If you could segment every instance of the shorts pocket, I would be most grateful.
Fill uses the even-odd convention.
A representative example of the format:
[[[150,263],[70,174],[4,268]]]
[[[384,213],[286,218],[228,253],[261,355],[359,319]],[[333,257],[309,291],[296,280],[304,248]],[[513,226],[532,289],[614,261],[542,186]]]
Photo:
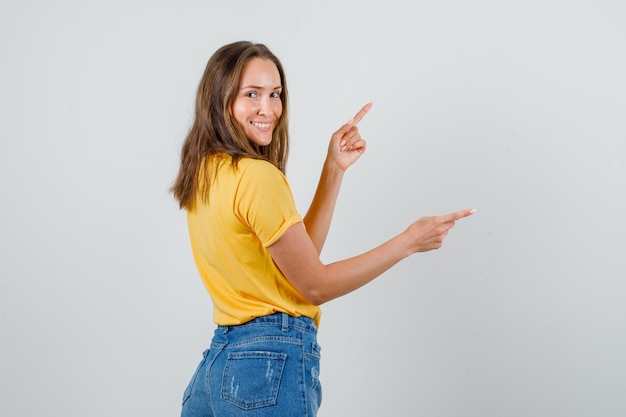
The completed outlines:
[[[258,351],[246,351],[242,352],[229,352],[222,378],[221,397],[222,399],[245,410],[253,409],[272,405],[276,403],[281,379],[287,357],[285,353]]]

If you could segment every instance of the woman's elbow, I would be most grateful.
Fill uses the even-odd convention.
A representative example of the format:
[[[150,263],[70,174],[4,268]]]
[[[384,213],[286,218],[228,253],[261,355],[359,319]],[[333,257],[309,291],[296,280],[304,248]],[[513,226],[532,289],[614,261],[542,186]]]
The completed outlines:
[[[320,306],[325,303],[332,299],[322,288],[316,287],[304,289],[300,292],[303,297],[310,303],[316,306]]]

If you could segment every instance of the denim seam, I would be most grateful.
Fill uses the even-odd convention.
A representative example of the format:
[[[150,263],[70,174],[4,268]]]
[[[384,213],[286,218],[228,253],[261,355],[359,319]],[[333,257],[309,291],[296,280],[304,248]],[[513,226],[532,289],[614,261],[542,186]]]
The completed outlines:
[[[246,327],[267,326],[271,326],[276,327],[280,329],[282,326],[280,322],[259,322],[255,323],[247,323],[240,325],[231,327],[236,328],[240,326]],[[306,326],[301,326],[297,324],[289,324],[289,329],[296,329],[307,332],[313,334],[317,335],[317,330]]]
[[[260,336],[233,343],[228,345],[228,347],[235,347],[247,345],[256,343],[260,343],[270,341],[293,344],[298,345],[303,345],[303,341],[299,338],[282,336]]]

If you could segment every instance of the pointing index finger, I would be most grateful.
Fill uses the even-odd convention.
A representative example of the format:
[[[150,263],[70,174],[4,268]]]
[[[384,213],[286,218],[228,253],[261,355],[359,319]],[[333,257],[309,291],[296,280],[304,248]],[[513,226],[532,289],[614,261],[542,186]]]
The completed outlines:
[[[358,113],[346,124],[350,125],[354,125],[358,124],[371,108],[373,105],[372,101],[368,103],[360,109]]]
[[[475,213],[476,209],[467,209],[456,212],[443,216],[445,222],[454,222],[460,219],[471,215]]]

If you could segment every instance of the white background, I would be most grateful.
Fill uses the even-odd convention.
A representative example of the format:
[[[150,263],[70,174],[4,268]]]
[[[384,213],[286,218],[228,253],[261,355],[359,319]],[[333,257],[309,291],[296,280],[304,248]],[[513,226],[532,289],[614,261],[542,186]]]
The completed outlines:
[[[156,1],[2,0],[0,7],[0,257],[0,416],[178,416],[182,393],[213,331],[210,302],[193,264],[184,216],[167,190],[176,175],[180,147],[191,122],[195,90],[209,56],[223,44],[242,39],[265,43],[281,58],[286,69],[291,97],[292,151],[287,173],[301,213],[309,206],[331,133],[370,100],[375,106],[360,125],[369,150],[348,173],[323,258],[327,263],[366,251],[399,232],[416,218],[475,206],[477,214],[458,223],[441,250],[411,257],[362,290],[325,305],[320,333],[324,402],[319,416],[552,417],[626,416],[626,239],[626,4],[622,0],[432,1]]]

